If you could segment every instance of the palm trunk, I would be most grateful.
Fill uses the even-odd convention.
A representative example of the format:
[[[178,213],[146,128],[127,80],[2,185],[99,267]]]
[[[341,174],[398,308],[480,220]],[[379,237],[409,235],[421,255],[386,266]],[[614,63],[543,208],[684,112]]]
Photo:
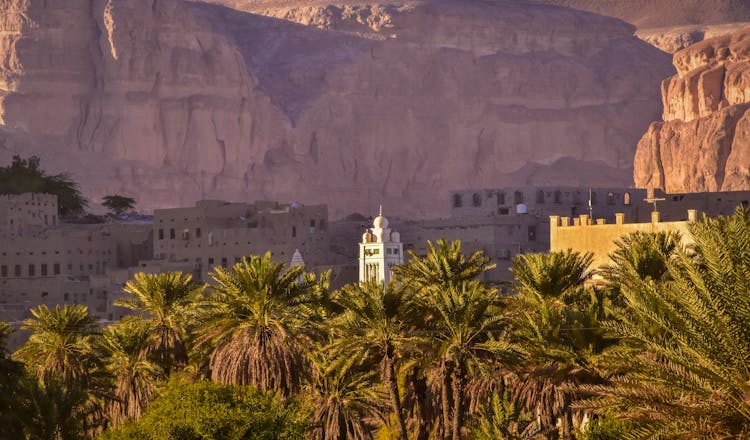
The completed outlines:
[[[385,358],[385,379],[389,392],[392,409],[396,417],[397,424],[400,432],[399,437],[400,440],[407,440],[407,432],[398,387],[396,376],[392,350],[387,350]]]
[[[458,364],[454,368],[453,391],[453,429],[452,440],[460,440],[463,421],[463,410],[464,378],[464,373],[462,365]]]
[[[451,424],[450,409],[450,402],[451,380],[452,368],[449,362],[443,361],[443,371],[441,393],[441,397],[443,424],[443,439],[450,439],[450,428]]]

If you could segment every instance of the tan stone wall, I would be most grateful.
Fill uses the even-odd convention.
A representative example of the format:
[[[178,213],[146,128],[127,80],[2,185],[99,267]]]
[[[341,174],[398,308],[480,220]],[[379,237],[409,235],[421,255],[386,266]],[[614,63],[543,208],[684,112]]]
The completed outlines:
[[[307,266],[311,268],[329,264],[328,215],[326,205],[300,206],[282,205],[275,202],[260,201],[253,204],[212,201],[197,202],[196,207],[159,210],[155,212],[153,228],[154,257],[161,260],[192,263],[195,271],[204,281],[210,279],[208,275],[217,266],[230,266],[249,255],[264,255],[268,250],[277,261],[289,263],[295,249],[300,250]]]
[[[56,195],[33,193],[26,193],[17,195],[0,195],[0,238],[7,239],[34,235],[39,229],[57,225],[57,199]]]
[[[647,223],[626,223],[620,220],[613,224],[594,224],[585,216],[574,219],[575,223],[566,217],[550,216],[550,251],[563,251],[569,249],[582,253],[589,252],[593,253],[592,267],[596,268],[610,264],[609,254],[616,249],[616,242],[624,236],[638,231],[649,232],[675,231],[681,233],[684,242],[690,242],[689,221],[664,222],[658,221],[658,217]],[[696,215],[693,211],[693,221]]]

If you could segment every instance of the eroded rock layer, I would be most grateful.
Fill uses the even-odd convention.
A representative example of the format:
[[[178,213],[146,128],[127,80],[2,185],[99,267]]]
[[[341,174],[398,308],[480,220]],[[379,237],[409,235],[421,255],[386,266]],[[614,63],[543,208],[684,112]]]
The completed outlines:
[[[40,154],[49,169],[72,171],[91,198],[117,192],[137,197],[141,209],[187,204],[201,197],[232,199],[266,198],[329,203],[334,217],[368,209],[382,202],[395,214],[432,215],[444,213],[448,189],[500,185],[527,178],[529,183],[629,184],[622,171],[631,168],[635,141],[661,110],[656,84],[673,71],[667,56],[633,36],[634,28],[618,20],[560,7],[519,3],[450,0],[383,3],[291,4],[282,1],[257,8],[175,0],[0,0],[0,114],[3,124],[0,160],[16,152]],[[560,159],[592,164],[612,172],[574,173],[553,168]],[[518,172],[551,166],[546,172]]]
[[[662,94],[664,106],[663,121],[653,123],[638,145],[634,163],[635,185],[661,188],[669,192],[734,190],[750,189],[750,72],[750,26],[729,35],[706,40],[674,54],[674,63],[678,73],[662,82]]]

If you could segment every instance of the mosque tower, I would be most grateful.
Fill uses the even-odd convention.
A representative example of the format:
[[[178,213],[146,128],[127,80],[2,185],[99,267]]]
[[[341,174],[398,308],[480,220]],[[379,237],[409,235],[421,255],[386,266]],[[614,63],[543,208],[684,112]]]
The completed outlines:
[[[373,227],[366,230],[362,237],[362,241],[359,245],[359,282],[365,282],[374,280],[386,284],[390,281],[392,274],[392,266],[403,264],[403,246],[400,240],[400,234],[388,228],[388,220],[382,214],[382,205],[379,214],[373,221]]]

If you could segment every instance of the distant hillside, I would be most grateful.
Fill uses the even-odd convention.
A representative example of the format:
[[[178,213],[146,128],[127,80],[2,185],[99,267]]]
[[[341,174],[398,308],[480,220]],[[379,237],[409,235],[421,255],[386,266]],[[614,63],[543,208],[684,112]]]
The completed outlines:
[[[588,11],[619,18],[635,25],[639,28],[651,28],[690,25],[700,25],[750,21],[750,0],[529,0],[533,2],[563,6]]]

